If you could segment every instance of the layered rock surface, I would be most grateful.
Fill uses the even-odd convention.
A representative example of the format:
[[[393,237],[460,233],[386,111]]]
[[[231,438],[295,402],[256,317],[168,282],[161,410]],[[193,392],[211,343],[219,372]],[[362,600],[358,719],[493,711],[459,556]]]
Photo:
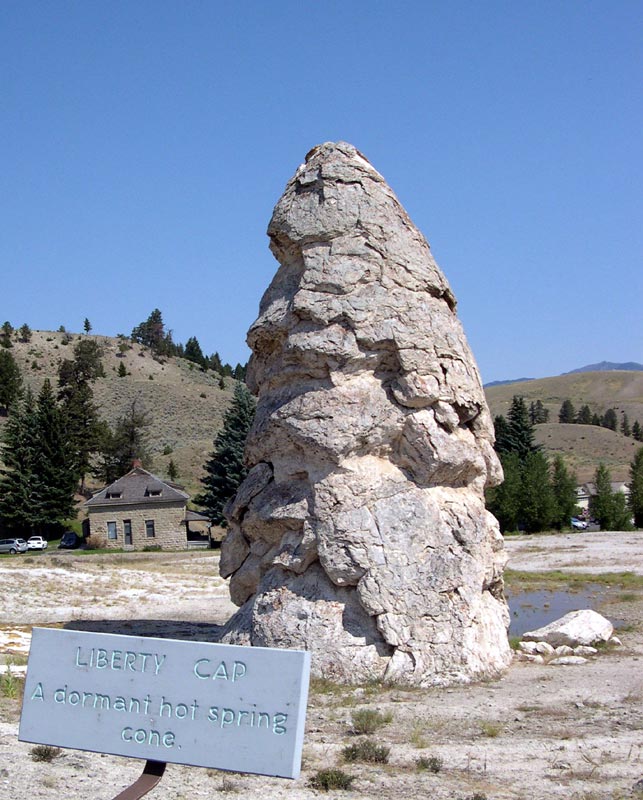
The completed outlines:
[[[503,593],[504,549],[495,519],[485,511],[483,490],[501,481],[501,469],[493,449],[493,429],[476,366],[455,312],[455,299],[426,242],[380,174],[352,145],[327,143],[313,149],[288,184],[268,227],[272,251],[281,265],[261,302],[259,317],[250,329],[249,387],[258,397],[257,416],[245,448],[250,474],[226,509],[230,528],[222,549],[221,574],[230,578],[231,597],[241,608],[228,624],[225,640],[233,643],[310,649],[315,674],[351,682],[377,678],[418,685],[444,684],[497,675],[511,661],[506,632],[508,615]]]

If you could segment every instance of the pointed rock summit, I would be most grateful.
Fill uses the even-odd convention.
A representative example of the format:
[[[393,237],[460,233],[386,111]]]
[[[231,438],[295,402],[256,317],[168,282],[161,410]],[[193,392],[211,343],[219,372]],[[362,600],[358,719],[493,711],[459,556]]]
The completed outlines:
[[[221,574],[230,578],[231,597],[241,607],[227,625],[226,642],[312,650],[314,674],[348,682],[378,679],[427,687],[496,676],[510,663],[502,572],[506,560],[496,520],[485,510],[483,488],[501,481],[502,472],[493,448],[493,428],[475,363],[456,315],[454,296],[423,238],[383,178],[353,146],[342,142],[315,146],[289,182],[274,211],[267,233],[280,267],[261,301],[259,317],[249,330],[250,360],[247,385],[259,397],[256,418],[245,449],[251,472],[227,507],[229,533],[222,547]]]

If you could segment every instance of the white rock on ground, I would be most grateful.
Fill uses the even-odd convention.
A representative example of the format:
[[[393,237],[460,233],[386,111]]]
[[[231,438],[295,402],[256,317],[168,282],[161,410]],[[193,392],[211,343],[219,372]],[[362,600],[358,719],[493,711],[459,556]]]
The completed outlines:
[[[613,635],[613,627],[611,622],[590,608],[570,613],[544,627],[523,634],[523,640],[528,641],[546,642],[555,647],[566,645],[572,648],[582,645],[590,646],[597,642],[608,642]]]
[[[249,389],[259,396],[256,419],[245,448],[250,474],[228,506],[229,533],[222,549],[221,574],[230,578],[231,598],[241,608],[227,626],[226,642],[310,649],[313,654],[313,674],[350,682],[379,679],[419,685],[446,684],[496,676],[511,662],[502,575],[506,557],[496,521],[485,509],[483,489],[501,482],[501,468],[493,448],[493,427],[476,365],[455,312],[455,299],[426,242],[380,174],[352,145],[327,143],[313,149],[288,184],[267,229],[280,267],[261,301],[259,317],[250,329]]]

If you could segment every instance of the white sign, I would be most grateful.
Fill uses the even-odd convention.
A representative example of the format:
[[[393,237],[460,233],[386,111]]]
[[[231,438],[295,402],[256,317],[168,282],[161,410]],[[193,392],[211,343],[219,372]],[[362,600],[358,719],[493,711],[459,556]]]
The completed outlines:
[[[237,646],[34,627],[27,671],[19,740],[159,761],[293,778],[299,777],[310,667],[310,654],[302,651]]]

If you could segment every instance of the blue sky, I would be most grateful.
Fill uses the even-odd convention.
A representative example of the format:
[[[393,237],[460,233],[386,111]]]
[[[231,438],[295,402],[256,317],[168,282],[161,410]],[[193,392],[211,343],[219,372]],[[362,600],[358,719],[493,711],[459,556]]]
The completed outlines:
[[[81,330],[86,315],[98,334],[128,333],[157,306],[178,342],[196,335],[206,353],[216,351],[233,364],[249,357],[244,337],[276,268],[265,232],[274,205],[306,152],[318,142],[343,139],[356,145],[382,173],[429,242],[458,299],[460,316],[485,380],[553,375],[597,360],[643,361],[641,82],[643,5],[639,2],[441,2],[401,0],[284,1],[6,0],[0,5],[0,318],[35,328]]]

